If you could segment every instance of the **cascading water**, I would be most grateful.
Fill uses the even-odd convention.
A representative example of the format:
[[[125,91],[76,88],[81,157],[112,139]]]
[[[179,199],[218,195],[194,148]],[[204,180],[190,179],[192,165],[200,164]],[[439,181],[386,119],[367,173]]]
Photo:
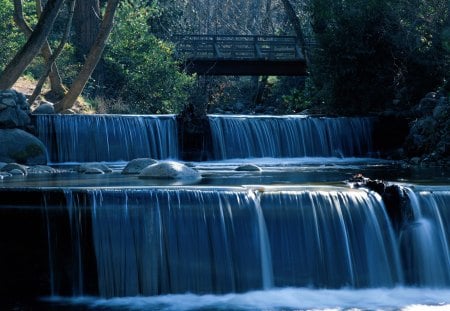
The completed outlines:
[[[219,294],[287,286],[325,288],[356,287],[392,287],[403,282],[402,272],[395,237],[379,196],[371,193],[334,188],[322,190],[307,189],[261,192],[257,190],[246,191],[238,188],[217,190],[181,189],[166,190],[158,189],[136,190],[94,190],[87,192],[87,200],[79,200],[78,210],[91,210],[92,225],[99,293],[102,297],[147,296],[191,292],[200,294],[211,293]]]
[[[281,117],[265,116],[223,116],[213,115],[209,118],[212,133],[214,154],[217,159],[264,157],[272,157],[276,158],[287,157],[347,157],[368,156],[372,151],[373,118],[336,118],[297,116],[285,116]]]
[[[35,115],[36,121],[37,135],[47,148],[51,162],[57,163],[64,162],[127,161],[137,158],[146,157],[158,159],[178,158],[178,144],[176,120],[174,115],[160,116],[99,115]]]
[[[61,310],[81,304],[80,309],[133,310],[161,309],[174,310],[244,310],[265,309],[282,310],[331,308],[336,309],[399,309],[411,304],[450,304],[450,192],[447,187],[404,187],[410,207],[407,212],[389,209],[390,220],[379,194],[360,190],[322,186],[308,187],[305,183],[334,183],[354,174],[362,167],[362,173],[381,172],[375,165],[360,166],[329,168],[341,157],[363,157],[372,155],[373,118],[317,118],[297,116],[210,116],[214,152],[208,152],[217,160],[236,158],[270,157],[269,161],[262,160],[262,172],[235,171],[236,164],[246,161],[213,161],[209,163],[192,163],[203,175],[203,180],[195,186],[159,180],[141,179],[116,173],[86,177],[88,183],[80,184],[84,176],[76,174],[52,176],[52,184],[41,183],[41,177],[32,176],[0,180],[0,223],[2,252],[0,270],[0,294],[7,295],[27,290],[33,298],[51,293],[51,309],[54,301],[71,300]],[[40,137],[48,148],[52,162],[121,161],[139,157],[176,158],[180,155],[175,116],[41,116],[36,116],[36,126]],[[280,158],[318,157],[316,164],[298,166],[297,160]],[[25,252],[37,260],[32,265],[24,264]],[[330,165],[324,165],[323,157],[329,157]],[[23,230],[23,223],[33,234]]]
[[[406,269],[405,276],[408,283],[419,286],[438,287],[450,286],[450,251],[449,247],[450,237],[450,198],[450,191],[436,191],[422,190],[414,191],[409,188],[405,188],[409,201],[412,214],[405,223],[400,236],[400,243],[403,250],[403,259]]]

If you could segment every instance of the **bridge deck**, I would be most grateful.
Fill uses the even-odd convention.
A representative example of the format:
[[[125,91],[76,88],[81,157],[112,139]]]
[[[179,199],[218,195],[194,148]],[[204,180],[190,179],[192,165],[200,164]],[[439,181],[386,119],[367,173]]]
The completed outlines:
[[[190,73],[196,73],[204,75],[306,75],[306,67],[305,60],[302,54],[296,38],[292,36],[263,36],[229,35],[225,36],[219,35],[180,35],[174,37],[176,44],[176,54],[179,59],[183,60],[184,69]]]

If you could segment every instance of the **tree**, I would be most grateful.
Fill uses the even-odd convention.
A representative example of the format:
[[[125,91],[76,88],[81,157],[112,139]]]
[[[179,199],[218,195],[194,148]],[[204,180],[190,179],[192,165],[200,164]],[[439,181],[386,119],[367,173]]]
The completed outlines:
[[[74,42],[78,56],[81,60],[88,54],[96,39],[99,31],[101,22],[101,18],[100,5],[98,0],[78,0],[76,6],[74,18],[75,38]]]
[[[55,51],[46,62],[44,72],[41,76],[32,94],[29,99],[29,103],[33,103],[37,97],[41,92],[43,86],[47,78],[52,71],[52,69],[56,60],[61,53],[69,37],[75,8],[76,0],[70,0],[69,7],[69,15],[66,26],[65,32],[61,40],[59,45]]]
[[[72,84],[69,90],[62,100],[55,105],[55,111],[62,111],[71,108],[83,90],[87,82],[99,61],[101,57],[108,38],[113,26],[114,17],[118,4],[120,0],[109,0],[105,12],[97,37],[87,56],[82,68],[77,77]]]
[[[25,20],[23,12],[22,4],[22,0],[14,0],[14,20],[16,24],[19,28],[25,35],[28,39],[30,37],[33,31]],[[57,66],[53,62],[50,68],[49,76],[50,80],[51,90],[56,96],[62,98],[64,95],[66,90],[62,83],[62,80]],[[47,39],[46,39],[41,50],[42,55],[45,61],[49,63],[49,60],[52,56],[52,51]],[[36,6],[38,17],[42,14],[41,0],[37,0]]]
[[[289,0],[282,0],[283,5],[285,9],[287,16],[289,20],[292,25],[298,40],[302,53],[305,58],[306,62],[309,63],[308,54],[304,33],[301,23],[292,5]]]
[[[109,78],[105,92],[117,102],[124,103],[121,107],[109,107],[109,111],[125,113],[177,113],[187,100],[187,91],[192,81],[191,77],[181,72],[179,64],[173,57],[173,46],[151,33],[153,23],[147,22],[162,13],[155,7],[129,5],[125,3],[119,7],[116,17],[117,25],[112,31],[108,46],[105,52],[105,77]]]
[[[441,46],[441,34],[445,19],[448,15],[448,0],[418,1],[372,0],[368,1],[358,0],[333,1],[329,0],[311,0],[309,8],[316,40],[319,47],[312,56],[310,69],[316,88],[320,90],[320,95],[330,108],[337,112],[362,113],[369,111],[379,111],[393,105],[393,99],[401,104],[393,108],[407,109],[428,92],[436,89],[442,84],[447,71],[445,51]]]
[[[33,32],[25,44],[8,64],[0,75],[0,90],[11,88],[40,50],[52,29],[55,20],[62,5],[65,0],[48,0],[48,1],[43,11]]]

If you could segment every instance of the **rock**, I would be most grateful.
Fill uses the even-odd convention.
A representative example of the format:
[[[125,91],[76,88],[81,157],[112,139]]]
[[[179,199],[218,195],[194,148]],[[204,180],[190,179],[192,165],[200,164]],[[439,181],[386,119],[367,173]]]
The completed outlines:
[[[157,163],[157,161],[153,159],[149,158],[138,158],[130,161],[123,170],[121,174],[139,174],[145,168],[150,165]]]
[[[29,165],[47,164],[47,153],[44,144],[36,137],[20,129],[0,129],[0,161],[9,163],[14,162]]]
[[[54,114],[55,112],[54,108],[54,104],[49,102],[44,101],[40,103],[40,104],[33,112],[33,114]]]
[[[23,165],[16,163],[10,163],[1,168],[1,169],[2,172],[6,172],[11,174],[14,175],[27,175],[28,173],[27,167]]]
[[[29,116],[29,106],[27,102],[26,97],[22,94],[13,90],[5,90],[0,92],[0,128],[26,128],[31,124],[31,120]]]
[[[24,172],[18,169],[14,169],[8,172],[12,175],[20,176],[24,176],[27,174],[22,173]]]
[[[102,170],[98,168],[92,167],[93,168],[88,168],[82,173],[87,174],[104,174],[106,173]]]
[[[386,210],[391,220],[396,231],[399,231],[403,224],[407,221],[411,219],[413,213],[411,209],[410,204],[408,204],[409,200],[404,188],[402,186],[393,184],[394,185],[387,185],[382,195],[383,201],[386,207]]]
[[[178,162],[172,161],[162,161],[146,167],[142,171],[139,175],[139,178],[146,179],[185,179],[194,180],[201,179],[201,175],[198,171],[183,164]]]
[[[86,163],[82,164],[76,169],[78,173],[94,174],[111,173],[112,171],[113,170],[106,165],[101,163],[97,163],[95,162],[93,163]]]
[[[241,165],[236,168],[235,171],[246,171],[261,172],[262,170],[261,168],[255,165],[251,164],[244,164],[246,165]]]
[[[16,107],[14,108],[8,107],[8,108],[1,111],[0,112],[0,128],[24,128],[30,124],[31,120],[27,113],[25,111],[21,110]]]
[[[437,120],[441,122],[445,122],[449,120],[450,114],[450,104],[447,97],[441,97],[438,102],[433,111],[433,117]]]
[[[9,177],[12,177],[12,174],[5,172],[1,172],[0,170],[0,180],[2,180]]]
[[[35,165],[37,166],[32,166],[28,168],[28,174],[52,174],[57,172],[57,170],[51,167],[44,165]]]
[[[421,159],[419,158],[421,157],[414,157],[410,159],[410,163],[414,165],[416,165],[420,164]]]
[[[430,97],[424,97],[414,109],[414,113],[415,112],[417,116],[424,116],[431,115],[438,102],[436,98]]]

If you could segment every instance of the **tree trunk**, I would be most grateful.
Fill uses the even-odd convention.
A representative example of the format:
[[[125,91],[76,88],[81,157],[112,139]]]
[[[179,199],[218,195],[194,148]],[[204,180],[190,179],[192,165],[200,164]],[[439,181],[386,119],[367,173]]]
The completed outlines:
[[[120,0],[109,0],[108,2],[103,20],[100,26],[99,32],[94,44],[91,48],[88,54],[85,62],[79,74],[72,84],[67,94],[60,102],[55,105],[55,110],[58,112],[71,108],[83,90],[87,82],[99,61],[106,45],[106,42],[113,27],[114,15],[117,7]]]
[[[24,18],[23,12],[22,1],[20,0],[14,0],[14,20],[16,24],[19,28],[25,35],[28,39],[31,35],[33,31],[27,23]],[[53,64],[50,71],[49,75],[51,90],[57,97],[63,97],[66,90],[63,85],[61,77],[57,65]],[[43,46],[42,45],[41,53],[45,61],[48,62],[52,55],[52,51],[50,45],[46,39]],[[42,9],[40,5],[40,0],[39,4],[37,9],[38,17],[42,14]]]
[[[47,77],[48,77],[52,70],[54,63],[61,53],[69,37],[75,8],[76,0],[70,0],[69,9],[69,15],[66,26],[64,34],[62,38],[58,47],[48,60],[47,60],[44,72],[38,82],[32,94],[29,99],[29,103],[33,103],[37,97],[41,92],[42,88]]]
[[[300,48],[302,53],[306,60],[307,64],[309,63],[308,52],[301,24],[299,19],[292,5],[289,0],[282,0],[282,2],[289,20],[293,27],[300,45]]]
[[[7,65],[4,70],[0,75],[0,90],[11,88],[34,58],[39,52],[52,29],[55,20],[64,1],[65,0],[49,0],[43,11],[33,32],[25,44],[21,49]]]
[[[74,42],[76,49],[77,55],[82,59],[88,54],[90,49],[93,45],[96,39],[98,34],[101,21],[100,8],[98,0],[78,0],[76,6],[74,18],[75,41]]]

